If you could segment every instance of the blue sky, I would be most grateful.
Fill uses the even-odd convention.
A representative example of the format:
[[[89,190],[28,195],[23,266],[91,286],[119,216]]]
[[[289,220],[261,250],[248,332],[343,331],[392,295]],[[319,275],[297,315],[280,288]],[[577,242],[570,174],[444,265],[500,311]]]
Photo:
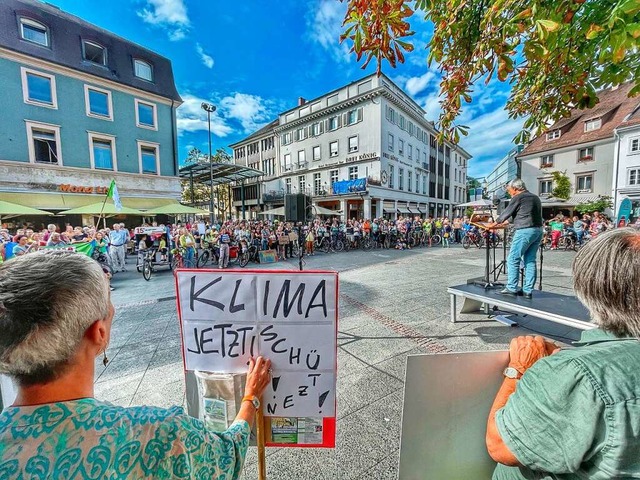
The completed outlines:
[[[338,38],[346,5],[336,0],[246,0],[235,2],[219,0],[111,0],[107,2],[68,0],[48,0],[64,10],[153,50],[171,59],[178,89],[185,102],[178,110],[179,156],[182,162],[192,146],[207,151],[207,118],[200,107],[201,101],[211,101],[219,108],[212,118],[213,150],[236,142],[274,118],[280,112],[295,106],[299,96],[311,99],[375,71],[373,63],[364,72],[344,45],[340,45]],[[496,81],[488,85],[478,84],[473,103],[465,108],[459,122],[471,127],[470,135],[460,143],[475,157],[470,161],[469,175],[483,177],[512,146],[512,139],[519,130],[522,122],[510,121],[504,108],[508,93],[507,86]],[[382,70],[426,109],[428,120],[437,120],[439,112],[438,97],[439,73],[427,67],[425,46],[433,29],[415,14],[411,21],[416,34],[413,39],[416,49],[407,56],[406,63],[393,70],[386,64]]]

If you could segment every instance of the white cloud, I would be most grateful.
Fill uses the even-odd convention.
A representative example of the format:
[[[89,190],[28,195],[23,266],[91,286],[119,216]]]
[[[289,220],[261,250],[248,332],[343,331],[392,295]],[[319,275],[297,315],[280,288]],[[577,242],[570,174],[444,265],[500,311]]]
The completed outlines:
[[[220,102],[220,107],[224,112],[225,117],[234,119],[239,121],[246,133],[252,132],[262,127],[271,119],[272,113],[267,101],[258,96],[236,92],[231,96],[224,97]]]
[[[202,62],[207,68],[211,69],[214,65],[214,61],[212,57],[205,52],[202,46],[198,43],[196,43],[196,50]]]
[[[341,44],[339,38],[343,30],[342,24],[346,13],[347,3],[334,0],[321,0],[318,2],[311,2],[314,7],[307,16],[307,25],[310,39],[319,45],[333,56],[335,60],[342,62],[347,63],[353,60],[346,43]]]
[[[144,22],[167,29],[170,40],[175,41],[185,38],[190,25],[186,7],[184,0],[146,0],[146,5],[142,10],[137,12]]]
[[[182,95],[184,103],[177,109],[177,125],[179,133],[187,132],[208,131],[207,113],[201,107],[201,103],[210,101],[189,94]],[[211,116],[211,130],[213,134],[219,137],[225,137],[233,132],[232,127],[228,125],[224,118],[219,115],[219,111],[215,111]]]
[[[405,86],[405,90],[409,95],[414,96],[421,92],[425,90],[436,76],[435,72],[429,70],[424,74],[418,77],[412,77],[407,80]]]

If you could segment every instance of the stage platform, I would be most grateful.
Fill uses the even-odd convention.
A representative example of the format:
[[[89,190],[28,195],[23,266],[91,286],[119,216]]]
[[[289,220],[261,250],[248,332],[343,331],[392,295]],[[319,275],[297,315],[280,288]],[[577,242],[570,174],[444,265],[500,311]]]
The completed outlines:
[[[502,312],[510,312],[535,317],[582,330],[597,328],[594,324],[590,322],[589,312],[579,300],[575,297],[537,290],[533,292],[533,298],[528,300],[521,296],[501,295],[498,289],[486,289],[481,286],[470,284],[448,287],[447,291],[450,295],[451,321],[455,323],[457,319],[457,297],[463,297],[465,301],[460,313],[470,313],[479,311],[488,306],[495,306]]]

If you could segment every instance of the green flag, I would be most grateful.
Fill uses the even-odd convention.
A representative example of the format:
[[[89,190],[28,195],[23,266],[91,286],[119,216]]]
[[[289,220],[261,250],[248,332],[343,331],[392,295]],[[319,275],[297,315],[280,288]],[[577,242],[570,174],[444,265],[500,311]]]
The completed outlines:
[[[115,180],[112,180],[107,193],[107,197],[112,199],[114,203],[116,210],[119,211],[122,209],[122,206]]]

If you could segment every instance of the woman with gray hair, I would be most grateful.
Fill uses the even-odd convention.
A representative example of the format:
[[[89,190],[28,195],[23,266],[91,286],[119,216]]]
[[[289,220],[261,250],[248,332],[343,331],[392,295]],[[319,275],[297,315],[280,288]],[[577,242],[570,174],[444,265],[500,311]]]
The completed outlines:
[[[626,228],[602,234],[578,251],[573,267],[575,294],[589,310],[596,328],[584,331],[576,348],[561,350],[541,337],[517,337],[510,345],[510,364],[489,416],[486,441],[489,453],[499,464],[494,473],[493,479],[553,478],[558,479],[623,479],[640,478],[640,232]]]
[[[226,431],[219,433],[208,430],[201,421],[185,415],[181,408],[130,407],[125,408],[98,401],[93,396],[95,358],[103,354],[105,363],[114,312],[110,299],[107,279],[97,263],[85,255],[64,251],[49,250],[37,252],[0,265],[0,372],[9,375],[17,383],[18,393],[15,403],[0,414],[0,478],[4,480],[28,478],[92,479],[213,478],[237,479],[241,472],[258,399],[268,384],[270,362],[260,357],[250,363],[243,403],[235,421]]]

